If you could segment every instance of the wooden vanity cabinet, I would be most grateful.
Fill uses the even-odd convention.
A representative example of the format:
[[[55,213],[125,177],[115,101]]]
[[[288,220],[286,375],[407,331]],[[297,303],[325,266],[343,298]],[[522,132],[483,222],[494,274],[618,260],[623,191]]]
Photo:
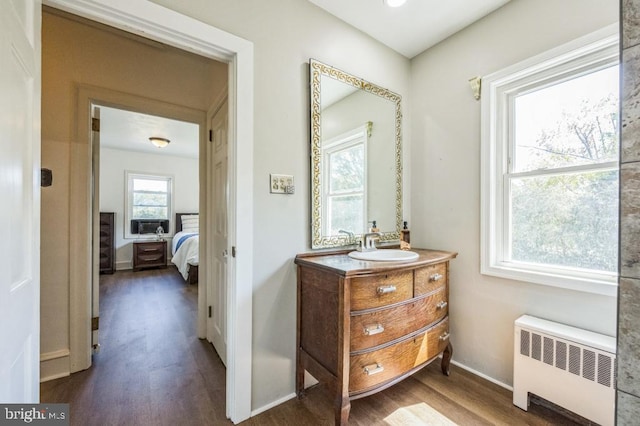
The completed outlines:
[[[419,370],[443,353],[441,369],[448,376],[452,348],[449,339],[448,300],[449,282],[448,261],[456,257],[458,253],[414,249],[420,256],[415,262],[370,262],[351,259],[346,252],[331,254],[303,254],[296,257],[298,273],[296,392],[300,398],[304,396],[304,370],[335,391],[335,422],[340,425],[347,424],[351,400],[373,394],[398,382]]]

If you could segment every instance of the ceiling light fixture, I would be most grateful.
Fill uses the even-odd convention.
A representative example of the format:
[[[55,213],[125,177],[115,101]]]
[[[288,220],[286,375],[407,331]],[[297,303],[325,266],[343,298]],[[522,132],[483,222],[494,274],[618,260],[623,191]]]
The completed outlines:
[[[167,146],[170,142],[170,140],[165,138],[159,137],[150,137],[149,139],[151,143],[155,146],[159,148],[163,148]]]
[[[389,7],[397,7],[401,6],[406,3],[406,0],[383,0],[383,3]]]

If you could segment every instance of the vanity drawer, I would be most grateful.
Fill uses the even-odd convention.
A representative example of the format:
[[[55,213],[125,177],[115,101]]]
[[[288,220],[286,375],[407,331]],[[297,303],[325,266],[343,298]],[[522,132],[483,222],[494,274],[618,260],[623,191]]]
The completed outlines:
[[[356,351],[374,347],[396,339],[434,323],[446,316],[448,311],[446,290],[443,286],[440,290],[426,297],[402,305],[351,316],[350,333],[350,351]]]
[[[409,299],[413,297],[413,271],[399,271],[373,275],[369,276],[352,278],[351,283],[351,311],[356,311],[380,307],[401,302]]]
[[[433,291],[439,287],[444,287],[448,280],[447,273],[447,262],[445,262],[431,265],[415,270],[415,296],[428,293]]]
[[[350,356],[349,392],[354,393],[362,391],[398,377],[441,353],[447,346],[449,337],[448,328],[448,317],[424,333],[379,350]]]

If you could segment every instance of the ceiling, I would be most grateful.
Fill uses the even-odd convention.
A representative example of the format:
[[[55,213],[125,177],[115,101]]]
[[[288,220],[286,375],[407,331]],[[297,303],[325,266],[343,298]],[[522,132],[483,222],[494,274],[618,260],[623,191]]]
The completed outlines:
[[[505,4],[511,0],[407,0],[406,4],[398,8],[390,8],[383,4],[383,0],[308,0],[321,8],[372,37],[408,58],[415,56]],[[102,147],[148,153],[198,158],[198,125],[145,114],[105,107],[101,107],[101,131],[100,142]],[[148,141],[150,136],[159,136],[172,140],[166,148],[157,148]]]
[[[390,8],[383,4],[383,0],[308,0],[321,8],[379,41],[408,58],[412,58],[422,52],[500,7],[511,0],[408,0],[403,6],[396,8]]]
[[[100,106],[100,147],[174,156],[197,158],[199,150],[199,128],[197,124],[184,122],[156,116],[102,106]],[[171,141],[169,145],[163,148],[157,148],[148,141],[150,136],[156,136],[169,139]]]

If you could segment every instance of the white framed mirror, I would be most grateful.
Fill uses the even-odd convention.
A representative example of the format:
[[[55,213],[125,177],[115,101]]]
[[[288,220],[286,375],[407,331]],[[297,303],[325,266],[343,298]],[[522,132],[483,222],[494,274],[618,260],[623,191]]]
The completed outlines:
[[[387,242],[398,240],[402,222],[402,119],[400,95],[329,65],[310,59],[311,147],[311,244],[314,249],[352,245],[375,225],[381,234],[380,241]]]

